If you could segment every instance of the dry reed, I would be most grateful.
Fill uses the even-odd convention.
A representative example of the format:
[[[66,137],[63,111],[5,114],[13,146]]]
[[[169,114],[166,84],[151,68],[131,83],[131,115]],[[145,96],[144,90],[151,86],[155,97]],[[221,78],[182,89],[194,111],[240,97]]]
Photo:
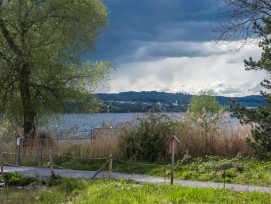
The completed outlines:
[[[107,157],[110,153],[116,158],[120,158],[123,154],[119,144],[120,144],[120,137],[128,132],[137,128],[137,124],[133,123],[121,124],[116,128],[104,128],[96,129],[92,137],[81,139],[75,138],[71,138],[72,132],[65,132],[65,138],[58,138],[55,131],[34,139],[30,142],[31,146],[26,144],[21,145],[22,164],[28,165],[29,164],[33,165],[37,163],[39,152],[42,148],[43,157],[42,164],[46,165],[49,159],[48,156],[49,150],[58,155],[64,155],[70,157],[81,157],[86,158]],[[242,126],[239,124],[231,124],[226,121],[222,121],[218,127],[217,124],[209,124],[208,128],[204,128],[197,122],[192,122],[189,118],[185,117],[177,121],[176,126],[175,135],[180,138],[181,143],[178,148],[179,156],[189,153],[188,154],[194,157],[199,157],[207,155],[233,157],[240,153],[244,155],[249,155],[251,152],[251,148],[247,145],[246,140],[247,138],[251,138],[251,130],[250,126]],[[1,142],[0,148],[0,152],[4,152],[15,153],[15,138],[8,142]],[[4,154],[4,160],[9,163],[15,163],[15,154]]]
[[[188,154],[194,157],[199,157],[207,155],[217,156],[232,157],[236,156],[239,152],[246,156],[251,154],[251,149],[246,142],[247,138],[251,138],[251,127],[248,125],[233,124],[226,119],[222,117],[217,123],[207,123],[207,125],[203,125],[201,120],[192,121],[189,117],[185,116],[179,120],[179,125],[176,131],[176,136],[178,136],[181,142],[178,149],[181,155]]]

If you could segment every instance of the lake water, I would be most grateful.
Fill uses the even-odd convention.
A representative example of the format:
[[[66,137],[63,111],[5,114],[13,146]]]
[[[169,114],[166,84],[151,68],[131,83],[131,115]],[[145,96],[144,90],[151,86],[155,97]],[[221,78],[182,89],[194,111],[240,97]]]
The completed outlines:
[[[42,128],[42,131],[47,131],[48,129],[55,130],[60,134],[60,136],[64,134],[68,131],[74,133],[74,136],[87,136],[91,133],[91,129],[98,128],[105,125],[110,128],[114,128],[119,124],[129,122],[134,120],[138,117],[145,118],[143,117],[148,117],[149,114],[143,113],[96,113],[94,114],[70,114],[58,115],[57,119],[54,120],[52,119],[47,126]],[[184,113],[162,113],[175,118],[179,118]],[[231,119],[228,113],[228,118],[231,122],[231,124],[237,124],[240,122],[236,119]]]
[[[53,128],[61,130],[59,131],[66,130],[71,129],[71,128],[78,131],[89,131],[94,128],[98,128],[105,124],[110,125],[108,126],[114,127],[118,125],[120,123],[124,123],[129,122],[135,120],[136,117],[147,117],[148,115],[144,113],[94,113],[92,114],[68,114],[60,115],[57,117],[58,119],[50,121],[49,124],[50,128]],[[175,117],[180,117],[182,113],[163,113],[169,116]]]

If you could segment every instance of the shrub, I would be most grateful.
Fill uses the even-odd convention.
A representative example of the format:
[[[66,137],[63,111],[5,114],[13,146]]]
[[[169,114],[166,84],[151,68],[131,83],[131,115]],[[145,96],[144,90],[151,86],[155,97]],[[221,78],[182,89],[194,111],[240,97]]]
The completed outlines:
[[[7,173],[3,174],[3,175],[0,180],[3,180],[5,184],[5,186],[16,185],[21,186],[25,186],[30,184],[34,182],[37,182],[37,178],[29,177],[25,177],[21,174],[17,172],[13,173]]]
[[[130,159],[136,159],[149,161],[153,161],[165,158],[167,154],[167,141],[172,135],[177,124],[169,117],[165,115],[161,114],[150,114],[148,118],[137,118],[137,125],[133,128],[123,133],[120,138],[121,140],[120,145],[123,152],[123,157]]]

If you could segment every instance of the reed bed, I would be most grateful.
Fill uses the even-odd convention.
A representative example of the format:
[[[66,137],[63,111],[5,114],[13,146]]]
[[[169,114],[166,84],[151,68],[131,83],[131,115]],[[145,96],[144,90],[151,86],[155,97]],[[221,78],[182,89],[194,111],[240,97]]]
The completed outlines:
[[[179,121],[179,125],[177,129],[175,135],[179,138],[181,142],[178,148],[180,155],[188,154],[194,157],[200,157],[208,155],[211,156],[235,157],[235,156],[240,153],[245,156],[252,154],[252,149],[248,145],[246,141],[248,138],[252,139],[251,132],[251,125],[231,124],[226,118],[222,118],[219,122],[219,125],[215,123],[211,123],[204,127],[199,121],[193,122],[188,118],[181,118]]]
[[[123,158],[123,146],[121,146],[121,139],[130,133],[140,128],[136,122],[131,123],[120,124],[115,128],[110,128],[106,127],[96,129],[92,137],[80,138],[71,138],[71,135],[75,134],[71,131],[67,131],[64,135],[66,137],[59,138],[55,131],[46,133],[46,135],[40,135],[36,138],[32,140],[24,141],[20,147],[22,165],[36,165],[40,156],[40,152],[42,152],[42,165],[47,165],[49,160],[49,149],[53,153],[55,158],[68,157],[64,160],[68,160],[67,158],[103,158],[108,157],[109,154],[113,154],[113,158]],[[231,158],[241,153],[242,155],[247,156],[253,152],[247,144],[246,139],[251,137],[251,129],[249,125],[244,126],[237,124],[232,124],[225,120],[220,122],[219,126],[215,123],[209,123],[208,126],[202,126],[198,119],[196,121],[186,116],[174,121],[174,132],[170,133],[178,137],[181,142],[178,146],[178,153],[177,157],[181,157],[187,153],[193,157],[212,156],[221,156]],[[8,152],[9,154],[4,154],[4,161],[14,164],[16,147],[15,136],[8,141],[2,141],[0,147],[0,152]],[[166,157],[170,156],[168,152],[165,156]],[[159,125],[158,128],[159,133]]]

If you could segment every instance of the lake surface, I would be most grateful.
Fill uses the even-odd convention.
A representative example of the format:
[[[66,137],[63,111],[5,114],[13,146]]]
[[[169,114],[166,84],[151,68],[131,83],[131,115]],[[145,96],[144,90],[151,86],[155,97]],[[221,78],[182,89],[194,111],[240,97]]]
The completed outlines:
[[[118,125],[119,123],[123,123],[130,122],[136,119],[136,117],[147,117],[148,115],[149,114],[141,113],[94,113],[90,114],[70,114],[58,115],[57,119],[49,121],[49,125],[50,129],[58,129],[61,131],[72,129],[79,131],[89,131],[94,128],[98,128],[100,127],[104,124],[108,125],[110,127],[114,127]],[[163,113],[174,118],[179,117],[183,114],[181,113]]]
[[[104,127],[113,128],[119,125],[117,124],[130,122],[136,120],[137,117],[145,118],[149,116],[149,114],[143,113],[93,113],[91,114],[70,114],[58,115],[57,119],[51,119],[48,125],[42,128],[42,131],[47,131],[48,129],[52,130],[56,130],[56,134],[63,135],[68,131],[70,133],[74,133],[76,137],[79,136],[90,136],[92,129],[97,128]],[[175,119],[181,117],[184,113],[179,112],[177,113],[163,113]],[[226,115],[231,124],[239,124],[239,121],[235,118],[230,118],[230,113]]]

